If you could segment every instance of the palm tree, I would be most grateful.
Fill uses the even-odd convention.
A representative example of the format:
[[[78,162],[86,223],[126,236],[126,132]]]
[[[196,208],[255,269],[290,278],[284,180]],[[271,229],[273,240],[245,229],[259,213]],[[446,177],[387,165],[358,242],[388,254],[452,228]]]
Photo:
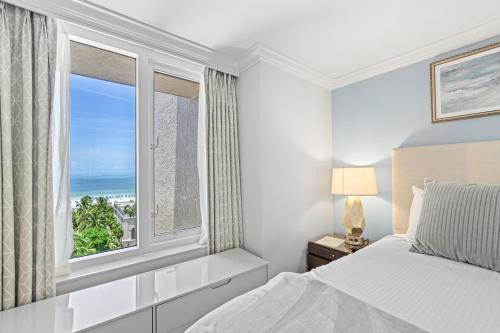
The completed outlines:
[[[131,218],[135,218],[136,216],[136,205],[135,203],[132,205],[126,205],[123,210],[125,214],[126,214]]]
[[[80,199],[72,213],[72,219],[74,231],[74,250],[73,255],[78,256],[100,252],[121,247],[121,239],[123,236],[123,229],[121,224],[117,220],[115,210],[112,205],[108,202],[106,198],[99,197],[94,200],[89,196],[85,196]]]

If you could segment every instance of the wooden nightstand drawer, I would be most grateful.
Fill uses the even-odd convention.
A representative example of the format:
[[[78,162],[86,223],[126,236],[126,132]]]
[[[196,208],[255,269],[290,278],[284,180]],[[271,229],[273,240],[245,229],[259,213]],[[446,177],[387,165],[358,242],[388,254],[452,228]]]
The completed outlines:
[[[320,266],[325,265],[331,262],[331,261],[325,259],[320,257],[314,256],[316,255],[309,254],[307,258],[307,262],[308,270],[310,270]]]
[[[357,250],[350,247],[345,244],[343,235],[334,234],[330,236],[326,236],[319,240],[315,241],[309,241],[308,246],[308,256],[307,258],[308,270],[324,265],[350,254]]]
[[[309,243],[309,253],[318,257],[320,257],[329,261],[332,261],[344,256],[348,254],[348,253],[343,252],[328,248],[318,245],[314,243]]]

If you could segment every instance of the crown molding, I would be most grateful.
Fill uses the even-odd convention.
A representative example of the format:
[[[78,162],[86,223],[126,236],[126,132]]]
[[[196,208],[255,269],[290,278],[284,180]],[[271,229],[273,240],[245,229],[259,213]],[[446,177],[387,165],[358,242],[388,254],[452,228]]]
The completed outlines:
[[[253,66],[259,62],[265,62],[301,78],[328,89],[335,89],[412,64],[432,58],[444,53],[497,36],[500,32],[500,19],[496,19],[462,32],[378,63],[344,74],[332,77],[311,68],[275,51],[264,45],[260,44],[253,45],[239,61],[229,56],[212,49],[188,40],[91,3],[85,0],[6,0],[7,2],[47,15],[52,16],[95,31],[117,37],[132,43],[205,66],[209,66],[236,76]]]
[[[239,61],[239,71],[243,72],[259,62],[266,62],[297,76],[331,90],[335,89],[413,64],[422,61],[427,60],[445,53],[497,36],[500,32],[500,19],[495,19],[473,28],[416,49],[379,63],[374,64],[339,76],[333,77],[324,74],[314,70],[275,51],[261,44],[256,44],[250,48],[244,57]]]
[[[385,61],[336,77],[332,78],[333,84],[329,89],[335,89],[360,81],[400,68],[423,61],[466,46],[497,36],[500,32],[500,19],[496,19],[473,28],[443,39]]]
[[[88,2],[84,0],[6,0],[10,3],[46,15],[54,17],[91,30],[113,36],[144,47],[199,64],[212,67],[233,75],[238,75],[238,69],[237,62],[233,59],[210,48],[201,45],[154,27]]]
[[[240,61],[239,64],[239,73],[243,72],[260,62],[265,62],[303,79],[328,89],[333,85],[333,80],[327,76],[311,68],[289,58],[261,44],[254,44]]]

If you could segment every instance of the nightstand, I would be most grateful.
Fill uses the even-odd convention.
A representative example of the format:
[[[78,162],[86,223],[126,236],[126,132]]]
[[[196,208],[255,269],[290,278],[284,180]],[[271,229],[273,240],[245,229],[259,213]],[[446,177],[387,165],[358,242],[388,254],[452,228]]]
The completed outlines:
[[[344,242],[344,235],[337,234],[333,234],[321,238],[321,239],[313,241],[309,241],[308,246],[308,255],[307,260],[308,270],[327,264],[333,261],[350,254],[368,245],[368,239],[362,247],[352,248]]]

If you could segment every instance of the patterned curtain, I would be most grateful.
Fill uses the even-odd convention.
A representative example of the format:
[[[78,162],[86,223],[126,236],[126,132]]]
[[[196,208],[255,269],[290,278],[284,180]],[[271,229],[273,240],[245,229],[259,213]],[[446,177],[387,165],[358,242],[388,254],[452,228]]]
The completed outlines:
[[[0,157],[1,161],[0,174],[0,311],[55,295],[54,264],[51,152],[50,131],[52,95],[57,41],[56,22],[46,17],[0,1]]]
[[[236,78],[230,75],[207,68],[204,73],[206,108],[208,180],[208,245],[210,254],[215,253],[242,246],[243,240],[240,180],[236,91]]]

